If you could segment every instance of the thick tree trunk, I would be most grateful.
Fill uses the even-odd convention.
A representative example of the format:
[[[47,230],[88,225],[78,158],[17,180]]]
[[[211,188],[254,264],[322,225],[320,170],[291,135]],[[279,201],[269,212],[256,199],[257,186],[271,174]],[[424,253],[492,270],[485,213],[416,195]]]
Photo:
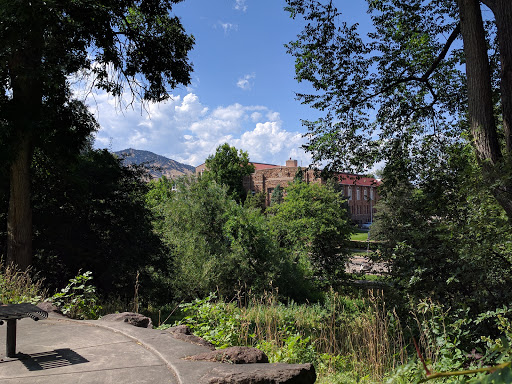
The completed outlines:
[[[506,139],[507,152],[509,155],[512,151],[512,0],[498,0],[493,3],[492,10],[495,16],[497,31],[497,35],[499,44],[501,68],[501,92],[502,110],[504,134]]]
[[[468,98],[469,120],[477,155],[480,160],[488,161],[494,166],[501,158],[501,152],[497,136],[496,125],[493,112],[493,106],[491,80],[491,73],[485,38],[485,34],[480,7],[479,0],[458,0],[461,22],[461,29],[464,45],[464,50],[466,61],[466,69],[468,88]]]
[[[13,139],[16,155],[11,165],[10,174],[10,185],[9,206],[7,220],[7,262],[15,264],[19,268],[24,270],[32,264],[32,220],[31,197],[31,178],[30,171],[33,152],[33,141],[34,135],[38,128],[42,103],[42,76],[41,71],[43,47],[44,43],[42,26],[39,22],[40,11],[38,2],[28,2],[20,5],[19,10],[27,20],[32,20],[32,23],[27,23],[26,29],[16,36],[19,42],[8,60],[8,65],[12,91],[12,103],[13,109],[12,122],[14,130]]]
[[[31,141],[28,134],[22,138],[19,144],[16,158],[11,166],[10,175],[10,193],[7,228],[8,226],[7,262],[16,264],[18,268],[24,270],[31,265],[32,259],[32,214],[30,192],[30,167],[32,155]]]
[[[466,61],[466,70],[468,89],[468,111],[470,127],[477,156],[481,164],[485,180],[491,187],[491,191],[510,219],[512,219],[512,186],[507,176],[502,174],[506,169],[498,138],[495,118],[493,112],[493,106],[491,79],[491,73],[483,23],[479,0],[457,0],[461,22],[461,29],[464,45],[464,50]],[[510,7],[502,6],[503,11]],[[511,0],[499,0],[498,1],[508,2]],[[509,19],[504,23],[510,23]],[[506,101],[510,95],[506,95]]]

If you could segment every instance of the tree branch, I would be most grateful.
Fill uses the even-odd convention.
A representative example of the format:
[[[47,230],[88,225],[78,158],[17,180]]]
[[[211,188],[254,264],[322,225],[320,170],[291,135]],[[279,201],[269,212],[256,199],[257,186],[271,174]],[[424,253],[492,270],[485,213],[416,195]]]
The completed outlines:
[[[458,23],[454,30],[452,32],[445,44],[443,48],[438,56],[431,66],[427,71],[422,77],[422,79],[427,80],[428,78],[438,66],[440,63],[445,57],[451,45],[460,33],[460,23]]]
[[[437,97],[433,90],[428,80],[428,79],[438,66],[445,57],[448,52],[450,47],[454,41],[460,33],[460,24],[459,22],[450,35],[443,48],[436,59],[433,62],[429,68],[421,77],[413,76],[409,76],[405,78],[399,79],[395,81],[389,85],[381,89],[373,94],[366,97],[362,101],[355,103],[351,103],[354,105],[366,102],[374,98],[375,97],[384,93],[403,83],[414,81],[422,82],[427,84],[427,86],[434,97]]]

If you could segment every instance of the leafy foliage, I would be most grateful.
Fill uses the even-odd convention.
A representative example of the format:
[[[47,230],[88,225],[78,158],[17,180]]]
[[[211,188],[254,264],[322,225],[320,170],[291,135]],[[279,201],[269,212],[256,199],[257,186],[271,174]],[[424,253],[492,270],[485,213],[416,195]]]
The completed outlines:
[[[281,204],[283,201],[283,188],[282,188],[279,183],[274,189],[271,196],[270,201],[270,205],[273,206],[271,205]]]
[[[130,0],[126,1],[94,0],[28,2],[1,0],[0,5],[0,41],[0,82],[2,88],[0,102],[1,146],[10,149],[2,154],[2,159],[10,170],[10,204],[8,220],[10,235],[7,239],[7,260],[27,269],[32,262],[32,212],[30,204],[30,166],[35,148],[48,154],[55,149],[48,138],[57,130],[65,134],[56,136],[65,139],[63,147],[75,148],[75,140],[81,141],[86,136],[74,130],[95,124],[83,103],[77,102],[71,95],[69,79],[85,80],[85,92],[95,88],[120,98],[127,96],[143,100],[160,101],[169,97],[169,89],[190,82],[191,67],[187,56],[195,40],[186,34],[179,19],[171,14],[173,5],[182,0]],[[82,123],[70,124],[69,116],[76,122],[77,110],[86,118]]]
[[[142,169],[122,166],[121,161],[105,150],[87,150],[76,156],[54,157],[38,152],[33,164],[34,172],[33,194],[35,235],[34,239],[35,257],[34,268],[46,278],[45,282],[50,289],[60,287],[79,270],[90,270],[96,276],[98,286],[102,292],[115,293],[125,298],[132,293],[138,271],[142,272],[143,291],[146,297],[151,295],[150,270],[166,269],[161,259],[162,247],[160,240],[152,231],[151,212],[146,208],[145,197],[149,185],[142,178],[146,175]]]
[[[287,185],[286,194],[282,203],[269,208],[267,212],[271,215],[270,220],[277,232],[282,246],[292,252],[293,258],[298,262],[305,265],[307,270],[311,270],[316,277],[327,282],[333,283],[344,274],[346,255],[346,245],[352,231],[343,197],[328,185],[308,184],[299,180]]]
[[[226,143],[216,148],[216,154],[209,156],[206,160],[206,170],[205,175],[210,179],[215,181],[219,184],[227,186],[229,195],[234,197],[238,201],[242,201],[246,198],[246,193],[243,187],[243,180],[244,176],[249,175],[254,172],[254,166],[249,161],[248,153],[241,150],[237,151],[236,147],[231,147]]]
[[[444,156],[421,157],[421,161],[407,163],[410,172],[415,172],[419,180],[415,185],[406,179],[386,178],[381,191],[382,199],[377,211],[377,220],[372,227],[372,237],[384,240],[381,244],[382,260],[389,263],[391,275],[400,288],[418,298],[429,298],[457,307],[470,306],[473,314],[494,309],[510,302],[511,297],[507,288],[511,284],[512,258],[510,225],[504,212],[491,195],[479,175],[473,152],[469,146],[456,145],[447,149]]]
[[[224,296],[233,296],[237,287],[259,291],[270,287],[270,283],[280,274],[281,264],[287,264],[266,220],[259,210],[237,204],[228,194],[228,188],[204,177],[188,177],[176,182],[176,191],[170,191],[171,185],[165,178],[151,184],[152,188],[148,195],[148,201],[153,210],[160,219],[155,221],[155,228],[169,249],[169,259],[174,273],[173,285],[175,297],[182,299],[193,299],[217,290]]]
[[[444,129],[448,135],[458,130],[457,119],[466,99],[463,85],[463,75],[458,68],[461,58],[459,50],[452,49],[433,67],[433,62],[445,45],[446,37],[455,27],[454,11],[450,9],[447,3],[440,1],[425,3],[418,0],[402,3],[387,1],[367,1],[373,28],[367,37],[359,33],[357,23],[351,24],[344,21],[341,13],[331,1],[305,0],[288,0],[287,9],[294,18],[302,16],[308,23],[296,40],[288,44],[288,51],[296,60],[296,75],[298,82],[307,81],[314,87],[315,93],[297,95],[301,101],[322,112],[322,117],[314,121],[303,122],[309,131],[310,141],[306,148],[313,153],[315,161],[329,160],[329,167],[333,169],[353,169],[361,171],[377,161],[395,156],[392,150],[394,140],[421,142],[421,137],[434,135]]]
[[[98,298],[96,294],[96,289],[91,283],[92,278],[92,272],[88,271],[82,274],[79,274],[75,277],[69,280],[69,284],[59,292],[55,293],[50,299],[51,302],[61,309],[64,314],[76,319],[97,319],[101,310],[101,307],[98,303]]]

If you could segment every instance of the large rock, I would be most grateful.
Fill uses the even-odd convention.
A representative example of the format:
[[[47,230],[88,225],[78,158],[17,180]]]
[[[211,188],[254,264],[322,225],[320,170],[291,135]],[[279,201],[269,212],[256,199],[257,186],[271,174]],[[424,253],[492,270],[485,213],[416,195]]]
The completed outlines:
[[[268,363],[268,358],[265,353],[258,349],[250,347],[244,347],[236,346],[204,353],[188,357],[187,360],[200,361],[198,360],[217,362],[225,362],[235,364],[267,363]]]
[[[180,326],[171,327],[166,330],[174,337],[174,338],[194,344],[198,345],[203,346],[211,350],[215,350],[215,346],[206,340],[200,337],[193,335],[189,328],[184,325],[178,325]]]
[[[56,306],[53,303],[45,301],[46,302],[41,302],[37,304],[37,307],[47,312],[49,314],[47,315],[52,315],[63,316],[63,314],[61,310]]]
[[[237,370],[231,369],[215,368],[201,381],[208,384],[313,384],[316,380],[316,374],[312,364],[298,364],[292,365],[279,363],[277,364],[258,364],[242,365],[236,366]]]
[[[124,312],[122,313],[108,314],[99,319],[99,321],[118,322],[126,322],[137,327],[148,328],[153,328],[152,322],[150,318],[140,314],[132,312]]]

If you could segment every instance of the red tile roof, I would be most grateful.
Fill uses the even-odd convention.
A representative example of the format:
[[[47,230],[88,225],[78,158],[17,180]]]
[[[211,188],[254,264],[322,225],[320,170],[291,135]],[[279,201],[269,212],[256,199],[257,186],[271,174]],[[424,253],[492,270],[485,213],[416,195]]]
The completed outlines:
[[[260,163],[254,163],[254,162],[250,164],[253,164],[255,168],[255,170],[260,170],[274,168],[282,167],[282,166],[270,164]]]
[[[338,179],[342,185],[346,185],[369,186],[378,186],[382,183],[376,179],[371,177],[367,177],[363,175],[359,175],[342,173],[338,175]]]

